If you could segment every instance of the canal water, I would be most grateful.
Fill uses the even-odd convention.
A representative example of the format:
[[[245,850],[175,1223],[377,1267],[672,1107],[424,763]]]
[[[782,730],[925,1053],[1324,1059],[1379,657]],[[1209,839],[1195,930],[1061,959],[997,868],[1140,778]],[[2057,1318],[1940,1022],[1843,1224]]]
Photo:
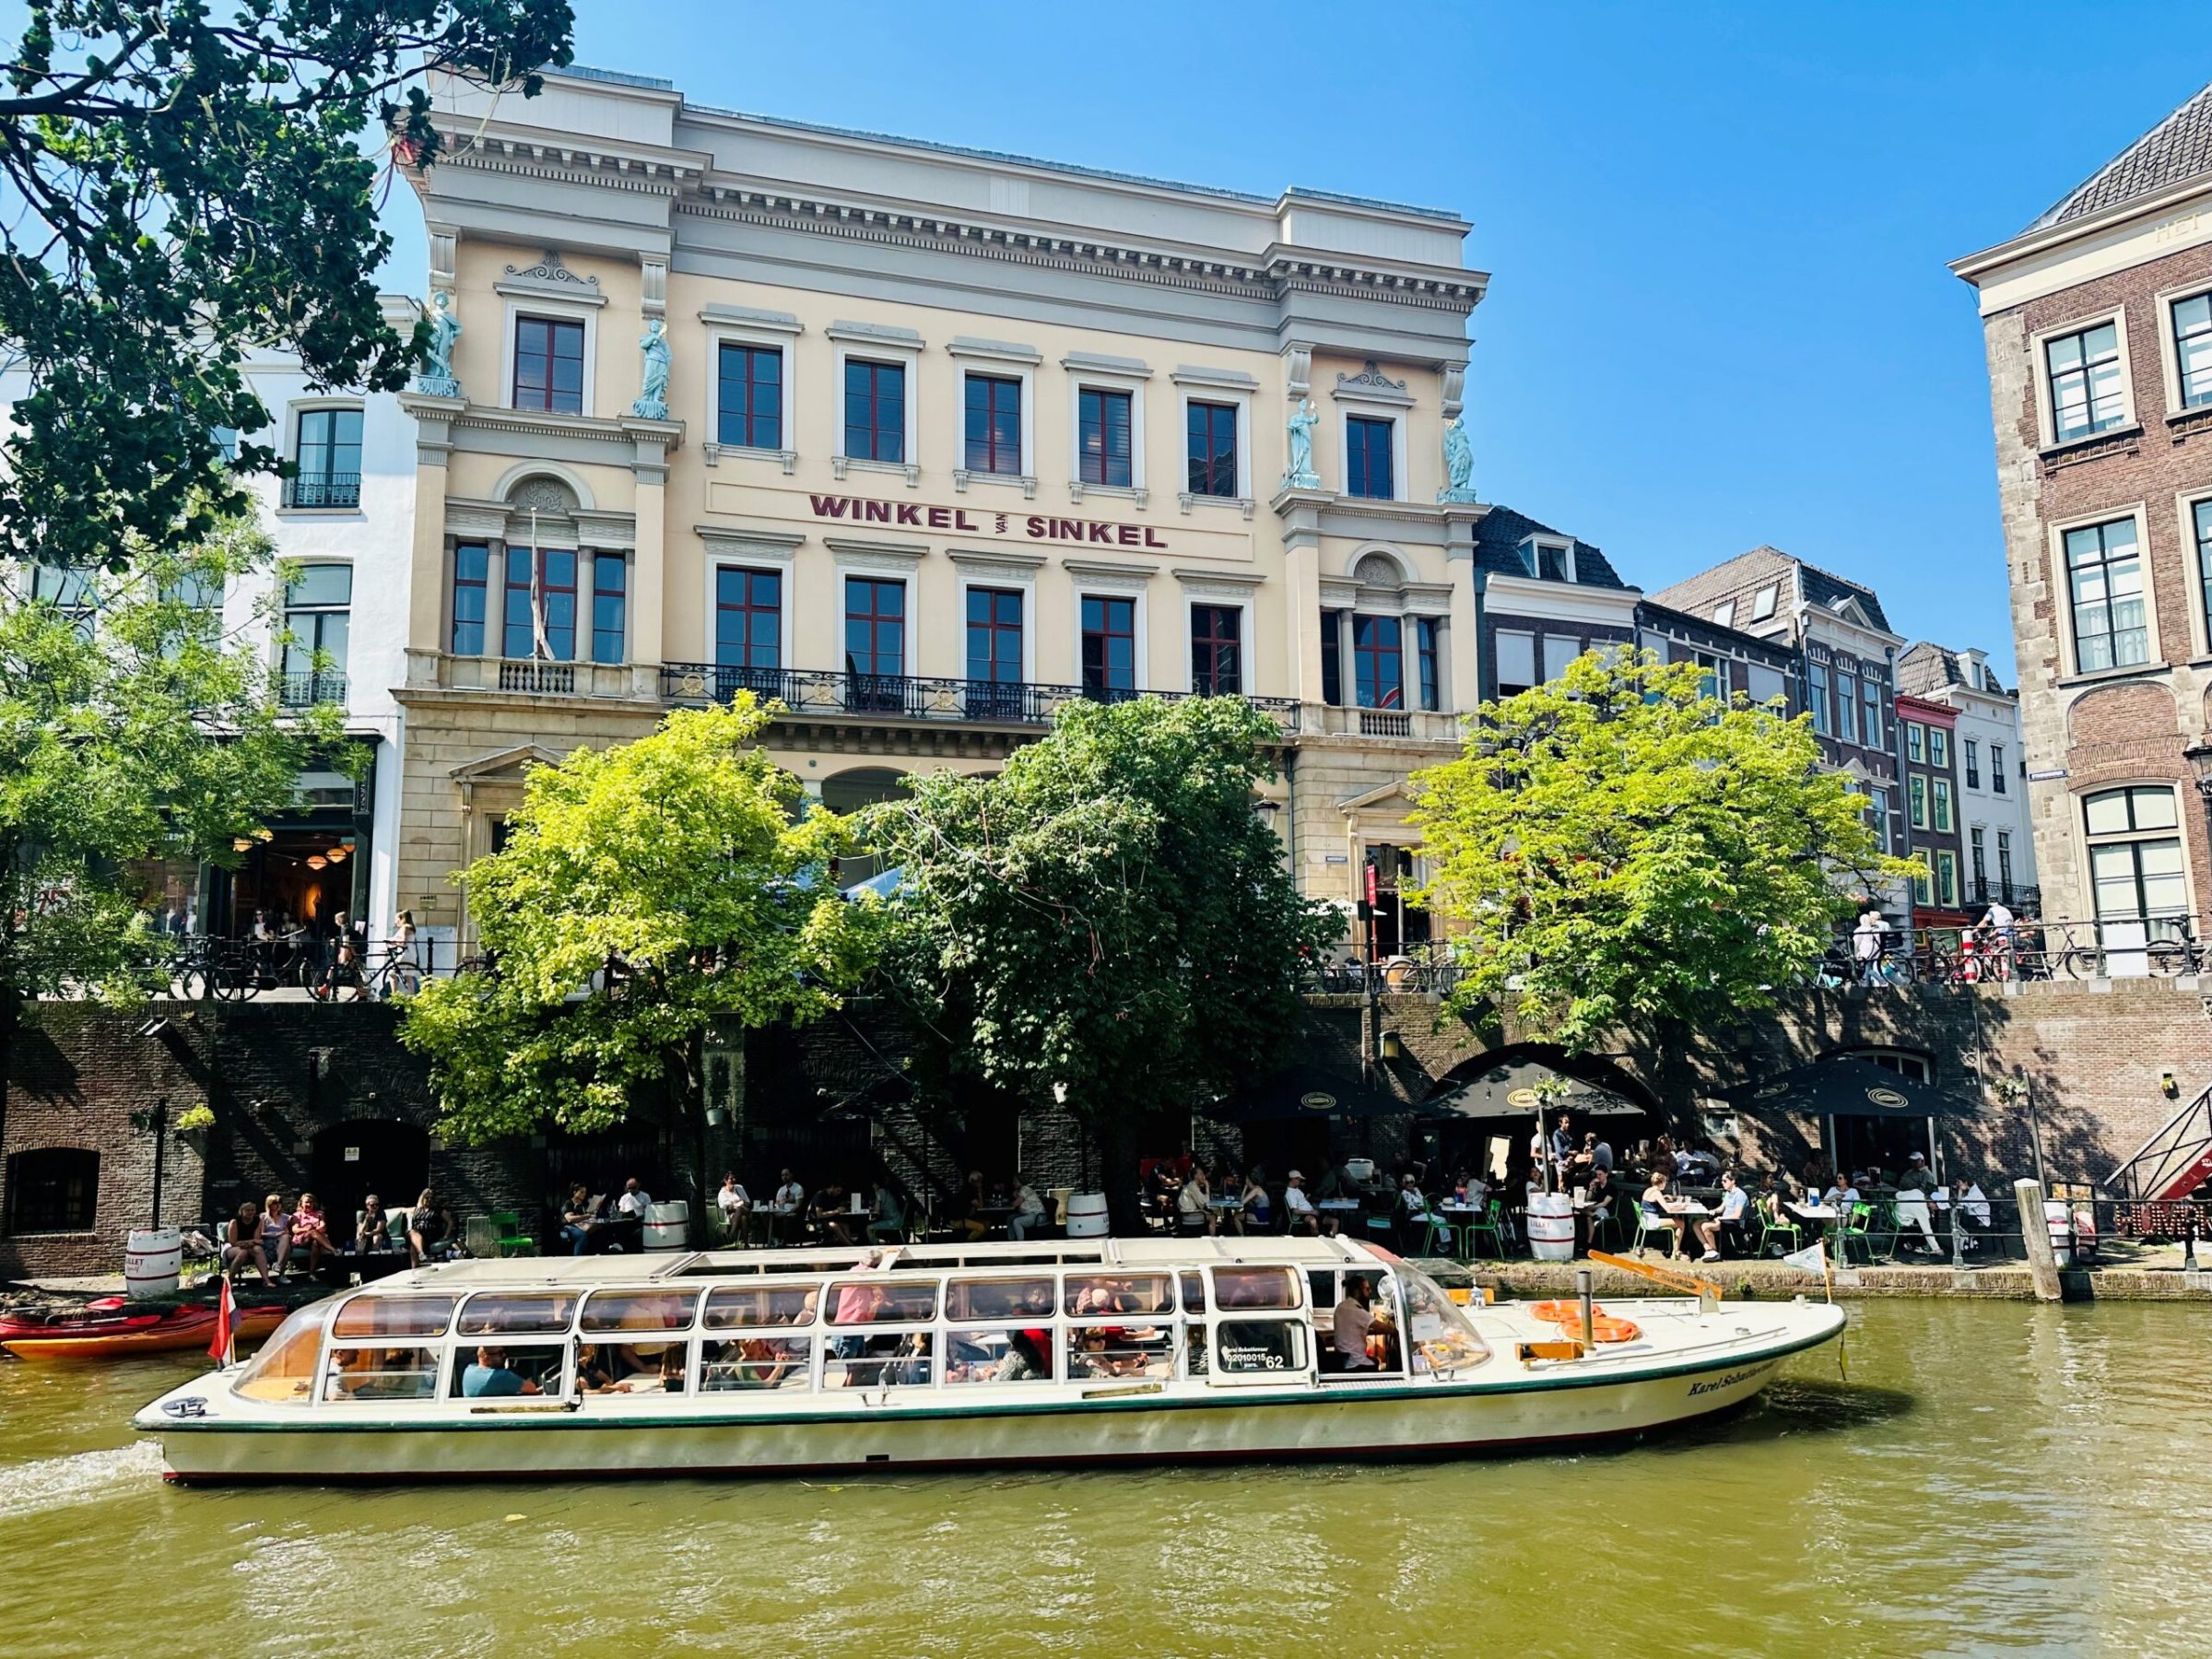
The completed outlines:
[[[211,1492],[164,1488],[153,1447],[133,1442],[129,1411],[194,1369],[189,1359],[73,1371],[0,1360],[0,1653],[41,1655],[576,1654],[1968,1654],[1997,1652],[2195,1655],[2212,1652],[2212,1412],[2206,1409],[2207,1321],[2194,1308],[1893,1301],[1854,1307],[1844,1382],[1831,1355],[1803,1358],[1750,1413],[1641,1447],[1468,1463],[789,1481]]]

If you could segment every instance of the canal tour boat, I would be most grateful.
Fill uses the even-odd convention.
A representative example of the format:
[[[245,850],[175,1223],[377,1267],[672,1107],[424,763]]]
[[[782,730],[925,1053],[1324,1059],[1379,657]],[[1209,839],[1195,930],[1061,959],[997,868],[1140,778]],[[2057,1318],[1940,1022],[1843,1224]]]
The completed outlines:
[[[136,1414],[135,1427],[160,1439],[170,1479],[204,1483],[733,1475],[1273,1457],[1421,1456],[1537,1447],[1644,1433],[1741,1406],[1767,1386],[1787,1358],[1834,1340],[1845,1323],[1841,1309],[1804,1301],[1720,1304],[1712,1294],[1614,1302],[1583,1328],[1578,1303],[1459,1306],[1418,1268],[1369,1244],[1330,1238],[1068,1241],[462,1261],[396,1275],[296,1311],[253,1359],[180,1386]],[[1335,1344],[1335,1307],[1365,1291],[1364,1312],[1347,1313],[1353,1359]]]

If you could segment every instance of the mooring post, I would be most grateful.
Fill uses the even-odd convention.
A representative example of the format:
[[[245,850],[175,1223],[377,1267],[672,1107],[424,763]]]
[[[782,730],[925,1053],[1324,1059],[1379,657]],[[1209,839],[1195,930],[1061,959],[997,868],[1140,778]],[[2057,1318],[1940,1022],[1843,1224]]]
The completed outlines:
[[[2063,1295],[2060,1276],[2048,1223],[2043,1211],[2044,1197],[2041,1183],[2034,1179],[2021,1179],[2015,1182],[2016,1201],[2026,1254],[2037,1300],[2049,1302],[2060,1302]]]
[[[1575,1277],[1581,1335],[1585,1353],[1589,1352],[1594,1347],[1594,1336],[1593,1298],[1593,1276],[1589,1269],[1577,1269]]]

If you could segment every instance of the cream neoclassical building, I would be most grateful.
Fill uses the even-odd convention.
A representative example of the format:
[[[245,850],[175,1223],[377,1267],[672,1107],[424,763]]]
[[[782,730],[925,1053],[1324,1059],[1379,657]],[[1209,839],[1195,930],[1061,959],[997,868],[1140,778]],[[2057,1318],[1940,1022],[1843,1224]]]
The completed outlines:
[[[533,101],[451,88],[441,102],[450,151],[418,184],[430,234],[429,295],[460,331],[407,399],[420,443],[406,681],[400,895],[435,929],[466,928],[453,870],[492,846],[533,760],[645,733],[666,709],[751,688],[787,705],[770,739],[776,759],[834,806],[876,798],[912,770],[993,770],[1070,697],[1228,690],[1257,698],[1284,724],[1286,776],[1274,816],[1308,891],[1349,904],[1371,850],[1406,844],[1399,781],[1453,746],[1456,713],[1477,702],[1483,570],[1501,587],[1574,581],[1572,554],[1485,535],[1457,434],[1471,312],[1487,278],[1462,265],[1466,222],[1450,214],[1296,190],[1270,199],[694,106],[665,83],[571,69]]]

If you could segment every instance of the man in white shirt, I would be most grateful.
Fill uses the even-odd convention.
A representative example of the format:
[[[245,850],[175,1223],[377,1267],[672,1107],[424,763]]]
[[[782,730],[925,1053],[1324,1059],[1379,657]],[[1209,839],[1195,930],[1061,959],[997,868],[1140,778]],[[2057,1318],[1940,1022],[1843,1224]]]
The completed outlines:
[[[1294,1170],[1288,1172],[1285,1195],[1285,1207],[1288,1219],[1288,1230],[1294,1233],[1312,1233],[1318,1230],[1318,1217],[1314,1205],[1303,1186],[1303,1178],[1300,1172]]]
[[[1363,1277],[1353,1276],[1345,1282],[1343,1298],[1334,1310],[1332,1342],[1340,1358],[1340,1370],[1350,1371],[1374,1369],[1374,1363],[1368,1352],[1367,1338],[1373,1321],[1371,1282]]]
[[[1880,911],[1870,904],[1858,919],[1853,934],[1853,952],[1858,983],[1870,985],[1876,982],[1887,928]]]
[[[1992,963],[1992,971],[2000,980],[2009,980],[2012,976],[2016,919],[2009,908],[2000,900],[1991,904],[1985,912],[1981,926]]]
[[[779,1183],[768,1208],[772,1236],[782,1236],[795,1227],[797,1218],[803,1215],[806,1195],[805,1187],[796,1181],[793,1171],[787,1168],[780,1171]]]
[[[626,1218],[633,1218],[641,1224],[647,1218],[652,1201],[639,1181],[633,1177],[626,1181],[624,1191],[617,1200],[616,1208],[618,1215]]]

